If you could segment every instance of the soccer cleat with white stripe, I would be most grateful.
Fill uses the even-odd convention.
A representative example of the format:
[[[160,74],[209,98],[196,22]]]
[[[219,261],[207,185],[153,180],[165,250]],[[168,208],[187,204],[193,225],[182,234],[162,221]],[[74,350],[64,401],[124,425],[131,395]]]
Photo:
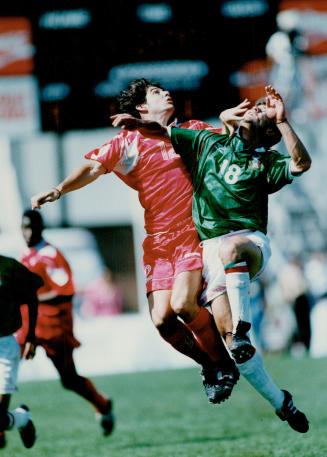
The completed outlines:
[[[293,402],[292,396],[287,390],[281,390],[284,394],[284,399],[283,404],[280,410],[276,410],[277,416],[283,421],[287,421],[291,428],[296,431],[300,433],[304,433],[308,432],[309,428],[309,423],[304,413],[303,413],[296,408]]]
[[[240,364],[245,362],[251,358],[254,354],[256,350],[252,344],[247,334],[251,327],[251,323],[243,321],[239,321],[237,326],[236,333],[232,335],[232,341],[230,345],[229,344],[229,349],[235,361]]]
[[[29,408],[25,405],[21,405],[19,406],[29,414],[29,418],[25,426],[19,428],[18,431],[20,435],[22,441],[25,448],[32,448],[36,440],[36,430],[34,424],[31,419],[31,416],[29,412]]]

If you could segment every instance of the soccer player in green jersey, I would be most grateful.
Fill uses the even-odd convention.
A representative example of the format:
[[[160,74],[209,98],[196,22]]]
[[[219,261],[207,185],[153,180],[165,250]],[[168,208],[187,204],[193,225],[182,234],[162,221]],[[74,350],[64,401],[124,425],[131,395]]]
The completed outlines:
[[[264,269],[270,256],[269,238],[266,236],[268,215],[268,196],[292,181],[294,177],[310,169],[311,159],[306,149],[286,119],[284,103],[279,93],[271,86],[266,86],[266,105],[262,104],[253,107],[244,114],[236,134],[231,137],[227,135],[209,135],[204,132],[187,132],[176,129],[171,129],[171,139],[175,149],[184,157],[192,171],[194,189],[193,206],[193,217],[200,237],[203,241],[204,275],[207,285],[203,298],[206,303],[210,302],[220,331],[229,334],[226,339],[240,372],[274,407],[281,420],[287,420],[292,428],[301,433],[308,432],[308,422],[304,414],[294,408],[291,394],[278,388],[264,368],[262,360],[251,343],[248,334],[251,326],[249,289],[251,280],[256,279]],[[226,290],[231,309],[232,323],[231,329],[220,328],[223,296]],[[279,142],[283,137],[289,156],[285,156],[268,148]]]
[[[204,276],[206,287],[202,295],[203,302],[211,305],[219,331],[223,334],[241,373],[262,396],[272,404],[280,418],[287,421],[294,430],[303,433],[307,432],[309,427],[307,419],[304,414],[296,409],[289,392],[279,389],[264,368],[262,359],[251,343],[248,335],[251,325],[249,292],[250,280],[256,279],[264,269],[270,256],[269,239],[266,235],[268,215],[268,196],[292,181],[294,177],[310,169],[311,159],[306,149],[286,119],[284,103],[279,93],[271,86],[266,86],[266,104],[259,104],[246,111],[239,125],[238,131],[231,136],[204,131],[196,131],[173,128],[163,128],[153,123],[142,123],[147,134],[168,134],[176,151],[182,156],[192,174],[193,186],[193,218],[203,244]],[[283,137],[289,156],[285,156],[271,149]],[[132,129],[134,120],[124,120]],[[230,325],[227,323],[231,311]],[[230,312],[227,307],[230,302]]]
[[[17,428],[24,446],[29,449],[34,445],[36,438],[36,432],[29,409],[26,405],[21,405],[13,410],[9,410],[11,396],[15,391],[21,354],[24,359],[32,359],[35,354],[35,328],[37,316],[38,302],[36,291],[43,283],[42,279],[36,274],[31,272],[16,260],[0,254],[0,449],[6,446],[6,432]],[[28,314],[28,323],[24,339],[22,343],[22,354],[14,334],[20,327],[22,323],[20,309],[23,304],[27,304]]]

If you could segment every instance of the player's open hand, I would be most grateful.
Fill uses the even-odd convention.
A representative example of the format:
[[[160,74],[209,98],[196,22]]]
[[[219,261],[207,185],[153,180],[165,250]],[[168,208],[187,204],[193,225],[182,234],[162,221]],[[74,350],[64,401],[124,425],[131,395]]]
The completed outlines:
[[[124,128],[129,130],[133,130],[137,128],[140,120],[136,118],[129,114],[123,113],[122,114],[118,114],[110,116],[110,118],[112,122],[113,127],[119,127]]]
[[[42,205],[48,202],[53,202],[57,200],[60,196],[60,192],[55,188],[45,192],[42,192],[36,195],[31,198],[31,206],[33,210],[35,209],[39,209],[43,206]]]
[[[286,119],[285,106],[282,98],[280,94],[272,85],[265,86],[266,98],[266,113],[269,118],[275,120],[276,123],[281,123]]]
[[[228,129],[230,136],[234,133],[238,125],[238,123],[242,118],[245,112],[249,109],[250,105],[250,101],[248,99],[244,99],[240,104],[232,108],[225,110],[221,113],[219,117],[222,122],[223,122],[224,126]]]

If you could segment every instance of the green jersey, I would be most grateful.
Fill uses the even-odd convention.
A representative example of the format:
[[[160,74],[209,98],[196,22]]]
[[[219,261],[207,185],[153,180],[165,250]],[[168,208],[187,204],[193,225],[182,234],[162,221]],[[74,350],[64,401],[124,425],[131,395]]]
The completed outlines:
[[[36,292],[38,288],[42,286],[43,280],[36,274],[31,272],[24,266],[14,259],[0,255],[0,336],[6,336],[11,334],[18,330],[22,324],[20,308],[20,305],[27,303],[35,307],[35,313],[37,310],[37,299]]]
[[[236,135],[231,138],[227,135],[222,135],[205,130],[191,130],[171,128],[171,138],[175,151],[180,154],[191,173],[194,188],[193,195],[193,219],[201,240],[223,235],[231,231],[246,229],[254,231],[259,230],[263,233],[267,233],[268,205],[268,195],[278,190],[293,180],[290,171],[290,158],[272,150],[261,152],[249,148],[244,140]]]

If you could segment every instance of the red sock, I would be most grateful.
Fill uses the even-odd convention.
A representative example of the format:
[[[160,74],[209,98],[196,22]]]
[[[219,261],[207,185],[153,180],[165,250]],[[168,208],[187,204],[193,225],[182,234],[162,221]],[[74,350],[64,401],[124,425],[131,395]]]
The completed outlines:
[[[195,338],[192,332],[188,329],[187,325],[180,321],[176,319],[174,323],[169,326],[170,333],[165,332],[160,332],[161,337],[172,346],[179,352],[189,357],[193,360],[200,365],[205,366],[210,364],[210,359],[207,353],[200,346],[198,342]]]
[[[217,362],[223,360],[230,359],[229,355],[225,347],[221,337],[217,329],[212,316],[210,312],[206,308],[200,307],[198,313],[191,323],[187,323],[187,327],[193,332],[200,346],[209,356],[213,362]]]

